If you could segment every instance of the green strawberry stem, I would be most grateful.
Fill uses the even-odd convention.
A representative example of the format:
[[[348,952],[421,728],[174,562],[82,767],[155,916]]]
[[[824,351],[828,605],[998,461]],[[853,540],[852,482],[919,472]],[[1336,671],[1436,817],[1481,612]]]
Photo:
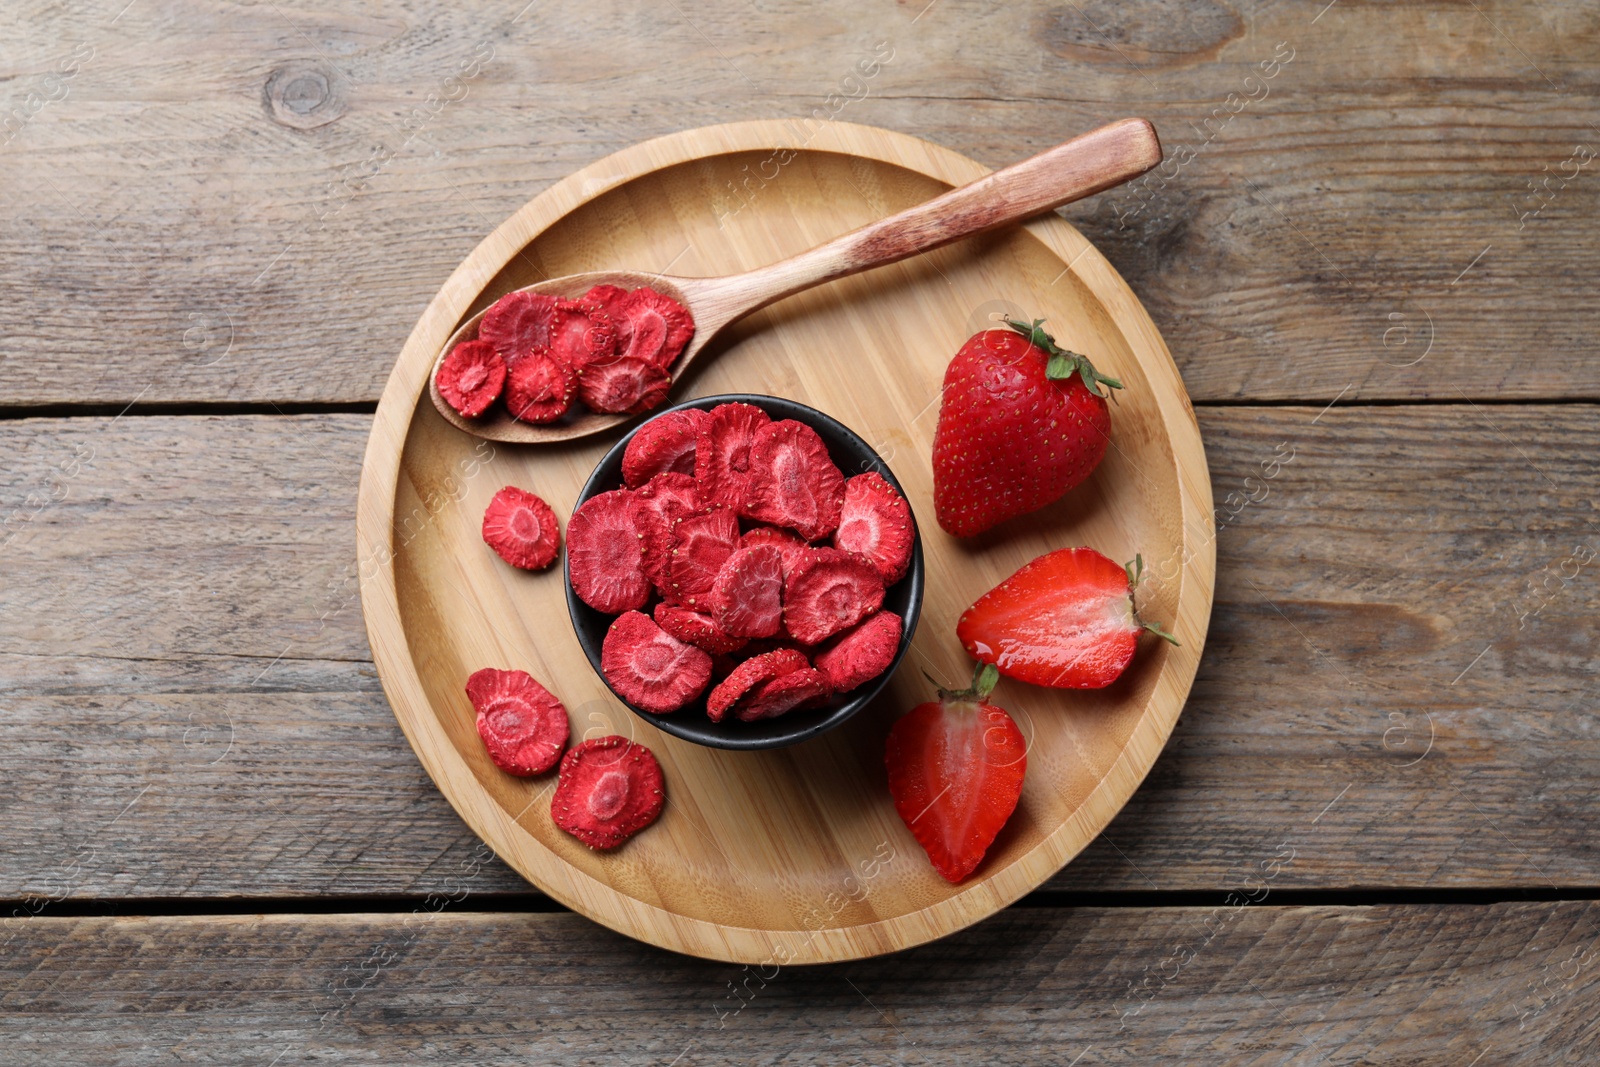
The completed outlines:
[[[1045,375],[1052,380],[1066,380],[1077,374],[1092,394],[1103,397],[1109,395],[1100,388],[1102,384],[1113,389],[1124,388],[1120,381],[1101,374],[1096,370],[1087,356],[1060,348],[1051,334],[1043,329],[1044,319],[1034,320],[1030,325],[1017,320],[1005,319],[1006,325],[1028,339],[1029,343],[1045,352],[1049,357]]]
[[[1135,561],[1131,561],[1124,565],[1129,582],[1130,600],[1142,577],[1143,569],[1142,554],[1136,554]],[[1147,622],[1141,618],[1135,609],[1134,616],[1135,620],[1146,630],[1167,641],[1176,647],[1181,647],[1179,642],[1174,635],[1166,630],[1158,623]]]
[[[925,671],[923,673],[936,687],[941,700],[950,701],[985,701],[997,685],[1000,675],[997,667],[991,664],[979,663],[975,665],[971,686],[964,690],[952,690],[945,687]]]

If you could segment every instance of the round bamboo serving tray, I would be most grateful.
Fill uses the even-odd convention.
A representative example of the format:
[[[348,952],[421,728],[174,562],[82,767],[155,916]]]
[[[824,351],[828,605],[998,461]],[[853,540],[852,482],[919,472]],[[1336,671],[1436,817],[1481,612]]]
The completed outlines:
[[[446,281],[412,331],[383,392],[362,469],[357,527],[363,606],[374,659],[395,715],[428,773],[474,831],[517,871],[562,904],[626,935],[693,956],[769,966],[859,959],[924,943],[983,919],[1042,883],[1088,844],[1123,806],[1155,761],[1182,708],[1197,668],[1209,618],[1215,571],[1211,492],[1200,435],[1179,375],[1158,332],[1124,281],[1078,231],[1055,215],[801,293],[734,325],[676,387],[673,398],[743,391],[790,397],[825,411],[866,438],[903,481],[923,538],[928,581],[921,623],[906,661],[875,702],[838,729],[797,747],[751,752],[713,750],[671,737],[626,711],[587,665],[567,617],[560,565],[535,575],[507,567],[480,540],[481,515],[494,492],[510,483],[539,493],[565,525],[578,491],[613,436],[531,447],[483,442],[448,425],[425,395],[436,354],[457,326],[505,292],[553,276],[620,266],[689,276],[727,274],[777,260],[987,173],[976,161],[907,135],[851,124],[756,121],[692,130],[639,144],[594,163],[547,189],[490,233]],[[994,700],[1013,714],[1029,743],[1027,781],[1017,810],[975,873],[957,887],[941,880],[895,812],[887,791],[882,742],[896,716],[933,696],[923,671],[951,683],[966,681],[972,666],[953,634],[956,618],[975,598],[1039,553],[1080,543],[1147,564],[1139,610],[1179,636],[1180,649],[1148,637],[1126,676],[1102,692],[1053,691],[1002,680]],[[929,460],[944,367],[962,342],[1001,313],[1046,320],[1058,340],[1125,384],[1113,405],[1113,445],[1094,477],[1055,505],[965,542],[947,536],[934,522]],[[567,704],[575,740],[619,732],[652,748],[666,775],[667,803],[659,822],[613,853],[594,853],[552,825],[548,809],[555,778],[517,779],[495,769],[479,741],[463,684],[483,666],[527,669]]]

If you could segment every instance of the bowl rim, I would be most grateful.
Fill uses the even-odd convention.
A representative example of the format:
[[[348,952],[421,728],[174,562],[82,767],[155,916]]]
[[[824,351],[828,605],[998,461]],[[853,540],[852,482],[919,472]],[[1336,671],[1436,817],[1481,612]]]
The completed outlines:
[[[638,707],[617,692],[603,672],[600,661],[602,636],[589,640],[580,613],[597,611],[577,597],[570,576],[570,552],[563,548],[563,582],[569,622],[591,668],[610,693],[633,714],[663,732],[703,747],[729,751],[757,751],[785,747],[817,738],[842,725],[875,699],[896,673],[911,646],[921,614],[924,591],[924,563],[919,523],[913,509],[913,552],[906,574],[886,591],[908,582],[901,637],[892,662],[879,675],[853,690],[841,706],[821,717],[803,715],[790,730],[748,734],[738,732],[749,724],[730,719],[718,724],[702,718],[677,718],[699,706],[701,697],[675,712],[659,715]],[[872,469],[885,478],[911,507],[904,489],[887,462],[867,441],[845,424],[814,407],[789,398],[753,393],[721,393],[687,399],[649,413],[608,449],[595,464],[574,502],[573,513],[595,495],[621,487],[620,461],[629,443],[644,426],[669,413],[689,409],[707,410],[728,403],[746,403],[760,408],[774,418],[796,418],[816,430],[818,421],[835,436],[860,450],[861,474]],[[781,414],[768,408],[769,404],[785,409]],[[782,723],[787,715],[763,723]]]

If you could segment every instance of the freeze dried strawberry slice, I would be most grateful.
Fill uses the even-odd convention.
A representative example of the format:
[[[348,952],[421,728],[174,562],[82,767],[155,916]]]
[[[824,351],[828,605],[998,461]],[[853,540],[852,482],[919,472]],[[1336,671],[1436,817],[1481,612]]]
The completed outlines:
[[[845,633],[815,657],[815,666],[826,675],[834,690],[840,692],[849,691],[880,675],[890,666],[898,650],[902,634],[903,621],[898,614],[881,610]]]
[[[704,510],[694,480],[686,475],[668,472],[657,476],[635,491],[633,499],[634,521],[639,536],[644,573],[664,596],[668,587],[667,564],[671,527],[679,519]]]
[[[552,321],[549,344],[555,356],[579,374],[594,364],[613,361],[617,355],[615,327],[612,320],[600,304],[582,300],[561,299],[557,302]]]
[[[643,607],[650,597],[651,583],[641,568],[641,553],[638,533],[633,520],[632,491],[617,490],[592,496],[575,511],[568,524],[568,570],[572,587],[581,600],[597,610],[610,614]]]
[[[577,379],[572,370],[552,355],[548,347],[541,346],[528,350],[510,365],[506,394],[506,408],[514,418],[531,423],[546,423],[559,419],[568,411],[575,391]]]
[[[871,565],[861,558],[831,549],[811,549],[787,574],[783,596],[785,628],[793,638],[804,644],[815,644],[855,624],[881,606],[884,590],[882,579]]]
[[[746,638],[775,636],[782,627],[783,555],[779,549],[769,544],[738,548],[727,557],[716,576],[710,597],[711,613],[718,625],[728,634]]]
[[[672,526],[667,540],[666,567],[667,585],[664,595],[676,604],[702,610],[709,605],[708,599],[721,566],[737,548],[739,541],[738,520],[730,509],[719,507],[678,519]]]
[[[740,664],[708,695],[707,704],[708,716],[715,722],[723,721],[728,711],[757,686],[788,673],[809,668],[809,660],[800,652],[789,649],[778,649],[759,655],[750,657]]]
[[[694,471],[699,409],[683,409],[665,413],[643,424],[630,439],[623,456],[621,467],[624,480],[629,486],[639,487],[661,473],[674,473],[692,476]]]
[[[499,397],[506,379],[506,367],[503,359],[487,341],[461,341],[441,362],[436,374],[436,384],[439,393],[454,410],[466,417],[478,417]]]
[[[741,538],[741,547],[753,547],[759,545],[769,545],[778,549],[782,555],[785,574],[812,547],[795,533],[775,527],[765,526],[756,526],[746,531]]]
[[[609,627],[602,646],[602,672],[613,689],[631,704],[655,714],[666,714],[677,710],[696,698],[705,690],[711,676],[711,659],[705,651],[669,635],[649,617],[638,611],[629,611],[618,616]]]
[[[715,655],[731,653],[743,647],[747,642],[746,638],[732,635],[722,628],[711,615],[663,602],[657,604],[653,612],[654,621],[670,635]]]
[[[753,476],[751,451],[758,431],[772,421],[762,409],[747,404],[735,402],[716,406],[700,428],[697,442],[695,476],[703,495],[708,501],[719,503],[743,513],[749,499],[750,482]]]
[[[597,306],[615,321],[617,308],[621,300],[628,295],[628,290],[610,284],[602,284],[591,287],[580,299],[581,303]]]
[[[666,399],[672,381],[665,372],[642,360],[627,358],[587,364],[578,377],[578,396],[593,410],[604,413],[635,414],[652,409]]]
[[[687,308],[668,297],[646,286],[632,291],[612,305],[611,309],[617,329],[617,353],[622,356],[642,359],[666,371],[670,368],[694,332],[694,325]]]
[[[508,485],[495,494],[486,510],[482,525],[482,535],[485,541],[507,563],[522,569],[538,570],[549,566],[558,555],[560,539],[558,522],[551,508],[538,495]]]
[[[875,472],[866,472],[847,480],[839,525],[832,538],[833,545],[838,549],[863,556],[877,569],[886,585],[892,585],[903,577],[910,564],[914,542],[913,523],[908,503],[885,478]]]
[[[495,766],[511,774],[525,777],[543,773],[556,765],[569,738],[569,724],[566,710],[560,701],[524,671],[486,668],[471,674],[466,686],[466,692],[476,712],[476,726]]]
[[[752,447],[750,465],[754,473],[744,514],[750,518],[795,530],[806,540],[815,540],[833,532],[838,527],[845,491],[844,479],[815,430],[797,420],[782,420],[761,428]]]
[[[832,694],[832,688],[824,672],[811,668],[801,668],[763,683],[735,708],[735,714],[742,721],[750,722],[777,717],[797,708],[819,703]]]
[[[658,762],[648,748],[620,736],[612,735],[584,741],[572,748],[561,761],[557,787],[552,798],[551,815],[555,824],[593,849],[613,849],[655,821],[664,807],[664,779]]]
[[[490,343],[509,364],[536,348],[549,346],[559,298],[543,294],[515,291],[503,296],[485,312],[478,329],[479,339]]]

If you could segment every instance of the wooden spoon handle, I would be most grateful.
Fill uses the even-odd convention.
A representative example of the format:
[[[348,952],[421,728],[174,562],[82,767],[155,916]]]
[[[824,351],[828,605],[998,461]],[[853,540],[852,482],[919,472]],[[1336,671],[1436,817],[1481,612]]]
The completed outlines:
[[[724,323],[804,289],[930,250],[1025,219],[1133,179],[1159,164],[1163,155],[1155,130],[1145,119],[1133,118],[1114,122],[889,217],[867,225],[806,252],[752,272],[723,279],[706,296]]]

